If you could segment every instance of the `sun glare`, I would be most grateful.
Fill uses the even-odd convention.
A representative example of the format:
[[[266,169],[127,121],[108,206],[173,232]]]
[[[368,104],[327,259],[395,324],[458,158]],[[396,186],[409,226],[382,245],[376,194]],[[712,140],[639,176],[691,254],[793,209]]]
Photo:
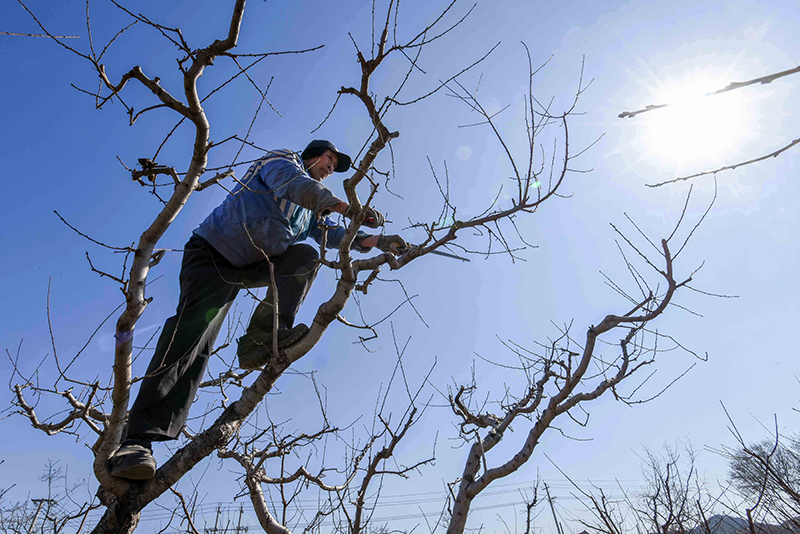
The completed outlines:
[[[708,92],[724,87],[728,81],[717,80],[713,81],[704,80],[685,83],[654,92],[654,103],[670,105],[641,115],[643,129],[641,141],[647,157],[656,157],[669,166],[678,169],[684,169],[698,165],[714,165],[729,160],[734,151],[741,144],[748,132],[744,101],[735,91],[707,97]]]

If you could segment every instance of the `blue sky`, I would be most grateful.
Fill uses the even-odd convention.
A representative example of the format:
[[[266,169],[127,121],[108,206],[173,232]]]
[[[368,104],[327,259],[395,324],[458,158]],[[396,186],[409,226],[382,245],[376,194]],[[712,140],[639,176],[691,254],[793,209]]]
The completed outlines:
[[[411,382],[417,385],[435,358],[437,364],[430,382],[438,388],[469,379],[473,360],[488,390],[498,395],[502,383],[515,381],[475,357],[513,361],[497,337],[527,346],[558,336],[555,326],[573,322],[576,333],[628,305],[605,284],[601,272],[630,286],[609,222],[626,228],[625,213],[653,238],[669,235],[689,190],[686,183],[651,189],[644,185],[759,156],[796,139],[797,93],[793,77],[737,91],[719,103],[705,102],[685,116],[665,109],[622,121],[619,113],[796,66],[798,13],[794,2],[548,2],[507,0],[481,3],[453,36],[427,48],[420,62],[428,74],[412,79],[406,97],[426,92],[501,42],[489,59],[464,78],[490,110],[510,106],[497,120],[515,155],[525,147],[522,99],[527,90],[526,42],[535,66],[553,58],[534,81],[534,94],[560,108],[572,99],[583,60],[585,79],[593,79],[571,124],[571,146],[582,148],[605,134],[575,165],[592,173],[571,175],[566,185],[570,198],[556,199],[520,225],[525,238],[539,247],[523,253],[524,262],[511,263],[507,257],[475,258],[469,264],[431,257],[385,277],[402,280],[429,328],[406,305],[391,320],[400,341],[411,338],[404,360]],[[792,336],[797,317],[798,210],[797,153],[788,152],[775,159],[719,175],[717,203],[680,258],[678,269],[685,276],[705,261],[693,284],[704,291],[739,296],[723,300],[685,292],[677,301],[703,317],[674,308],[655,326],[708,359],[648,406],[628,407],[607,398],[592,406],[589,427],[564,429],[587,442],[567,440],[555,432],[540,447],[574,479],[635,484],[640,480],[638,451],[687,438],[700,453],[699,466],[712,484],[725,479],[725,461],[702,448],[733,444],[720,402],[726,406],[747,438],[762,439],[776,414],[782,432],[797,429],[798,383]],[[2,348],[19,356],[29,374],[51,350],[45,303],[50,279],[50,312],[59,354],[70,358],[122,299],[118,287],[88,270],[87,250],[98,267],[120,273],[120,258],[84,240],[58,220],[54,209],[79,230],[113,246],[132,244],[159,208],[154,198],[130,179],[115,157],[129,165],[152,153],[172,118],[158,109],[129,127],[121,106],[95,111],[92,99],[69,87],[97,85],[88,64],[45,39],[0,35],[2,73],[2,154],[6,203],[0,215],[1,286],[4,297]],[[301,149],[311,138],[328,138],[355,156],[370,133],[364,112],[354,100],[342,99],[327,124],[311,135],[330,109],[339,87],[357,83],[358,69],[349,33],[360,43],[369,43],[371,2],[294,2],[283,5],[255,1],[248,4],[239,47],[245,53],[326,46],[315,53],[270,58],[252,75],[264,85],[274,77],[268,97],[280,114],[263,109],[250,137],[262,147]],[[458,128],[476,121],[467,107],[442,92],[414,106],[393,109],[385,121],[402,134],[393,144],[396,176],[374,202],[393,222],[387,229],[418,240],[406,221],[435,220],[441,206],[426,156],[441,176],[447,163],[454,202],[464,214],[480,213],[510,175],[499,146],[484,128]],[[388,322],[368,352],[353,343],[359,333],[334,325],[320,345],[295,366],[325,384],[332,416],[350,422],[375,400],[395,361]],[[2,477],[17,481],[16,498],[37,497],[40,486],[30,478],[48,458],[63,460],[75,477],[91,479],[89,452],[71,436],[45,437],[16,416],[3,421]],[[430,453],[432,439],[440,429],[436,465],[406,483],[387,487],[387,495],[438,492],[459,473],[464,450],[451,448],[453,416],[445,408],[431,408],[399,455],[408,463]],[[227,33],[228,3],[147,1],[136,3],[136,10],[167,26],[179,26],[195,48]],[[178,89],[173,49],[152,33],[141,29],[110,50],[107,64],[113,80],[136,63],[172,90]],[[244,84],[224,90],[207,104],[213,140],[246,132],[258,102],[256,91]],[[137,327],[138,336],[149,336],[174,311],[180,253],[170,253],[151,274],[153,302]],[[80,1],[31,1],[28,5],[53,33],[83,36],[68,43],[86,49],[85,6]],[[160,244],[179,250],[192,230],[226,194],[216,187],[194,196]],[[111,357],[113,319],[100,330],[76,365],[87,378],[104,374]],[[302,380],[289,377],[269,403],[271,413],[299,419],[314,417],[295,408],[309,392]],[[94,42],[105,42],[127,18],[111,4],[91,4]],[[653,394],[695,361],[689,354],[664,353],[649,389]],[[399,32],[407,36],[434,16],[438,2],[402,3]],[[385,284],[361,299],[366,314],[377,317],[403,299],[396,284]],[[36,25],[17,3],[3,4],[1,31],[37,33]],[[515,490],[540,475],[554,482],[562,479],[542,455],[503,486]],[[221,472],[205,476],[206,502],[229,501],[233,478],[224,463]],[[334,285],[332,273],[321,273],[299,318],[307,320]],[[697,179],[688,216],[697,219],[712,198],[713,180]],[[180,132],[161,158],[181,171],[187,166],[187,137]],[[379,95],[389,92],[406,65],[399,60],[373,80]],[[232,68],[222,60],[201,78],[200,89],[210,87]],[[481,498],[477,507],[520,501],[514,491]],[[470,524],[501,528],[492,510],[481,511]],[[405,506],[375,513],[380,517],[417,514],[419,508]],[[140,110],[148,101],[141,89],[130,86],[130,99]],[[212,154],[210,165],[228,162],[233,146]],[[135,363],[134,374],[143,373],[148,355]],[[378,166],[389,169],[392,161],[383,154]],[[566,486],[556,486],[568,510]],[[12,367],[4,360],[0,373],[9,377]],[[345,313],[355,319],[359,312],[351,303]],[[242,298],[239,309],[246,314],[251,302]],[[327,184],[341,195],[338,177]]]

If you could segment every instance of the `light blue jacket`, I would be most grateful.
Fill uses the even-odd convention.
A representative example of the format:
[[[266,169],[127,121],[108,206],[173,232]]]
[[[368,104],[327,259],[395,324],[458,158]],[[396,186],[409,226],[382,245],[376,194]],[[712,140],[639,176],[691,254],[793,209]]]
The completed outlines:
[[[252,165],[226,198],[193,232],[204,239],[234,265],[238,267],[264,260],[264,255],[273,256],[283,254],[289,246],[303,241],[310,237],[321,243],[322,233],[319,224],[328,227],[327,248],[338,248],[346,230],[327,217],[332,207],[341,202],[327,187],[309,176],[299,155],[289,150],[277,150],[268,153]],[[368,251],[358,245],[358,237],[352,248],[361,251]],[[359,231],[359,237],[366,237],[365,233]]]

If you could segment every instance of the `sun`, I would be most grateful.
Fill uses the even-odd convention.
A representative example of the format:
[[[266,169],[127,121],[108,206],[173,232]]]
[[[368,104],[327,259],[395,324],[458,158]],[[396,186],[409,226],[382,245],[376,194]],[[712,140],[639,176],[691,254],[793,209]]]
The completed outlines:
[[[716,165],[731,161],[749,134],[747,104],[744,98],[735,91],[718,94],[709,94],[726,86],[729,80],[696,75],[682,81],[661,85],[653,94],[653,102],[667,106],[641,114],[637,119],[641,119],[639,142],[645,158],[657,158],[665,167],[681,170]]]

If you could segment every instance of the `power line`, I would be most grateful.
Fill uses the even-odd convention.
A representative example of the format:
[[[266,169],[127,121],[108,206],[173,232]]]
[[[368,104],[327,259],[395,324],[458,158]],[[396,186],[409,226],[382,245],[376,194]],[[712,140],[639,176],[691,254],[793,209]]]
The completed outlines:
[[[432,505],[437,510],[429,513],[423,511],[404,514],[402,513],[379,518],[373,518],[373,521],[394,521],[408,519],[420,519],[426,516],[438,515],[447,495],[444,490],[384,495],[371,508],[385,510],[389,507]],[[247,527],[240,525],[245,504],[223,501],[199,504],[195,509],[195,515],[202,517],[216,512],[215,524],[213,528],[206,528],[204,534],[240,533],[246,532]],[[645,481],[638,479],[600,479],[592,481],[575,483],[581,489],[607,488],[628,491],[643,487]],[[535,480],[511,482],[491,486],[492,490],[481,492],[481,498],[495,497],[516,493],[535,484]],[[143,514],[140,522],[150,522],[168,520],[172,515],[173,511],[166,510]],[[509,502],[471,507],[471,511],[477,511],[523,505],[526,501],[519,499]],[[575,485],[567,481],[548,481],[540,480],[540,483],[547,483],[551,490],[567,491],[575,489]],[[237,527],[219,525],[219,514],[231,514],[239,512],[239,522]],[[317,499],[309,498],[296,500],[299,507],[311,508],[319,504]],[[570,494],[555,495],[561,501],[576,501],[580,498]],[[92,512],[89,517],[99,519],[103,511]],[[248,504],[248,511],[253,512],[252,506]]]

